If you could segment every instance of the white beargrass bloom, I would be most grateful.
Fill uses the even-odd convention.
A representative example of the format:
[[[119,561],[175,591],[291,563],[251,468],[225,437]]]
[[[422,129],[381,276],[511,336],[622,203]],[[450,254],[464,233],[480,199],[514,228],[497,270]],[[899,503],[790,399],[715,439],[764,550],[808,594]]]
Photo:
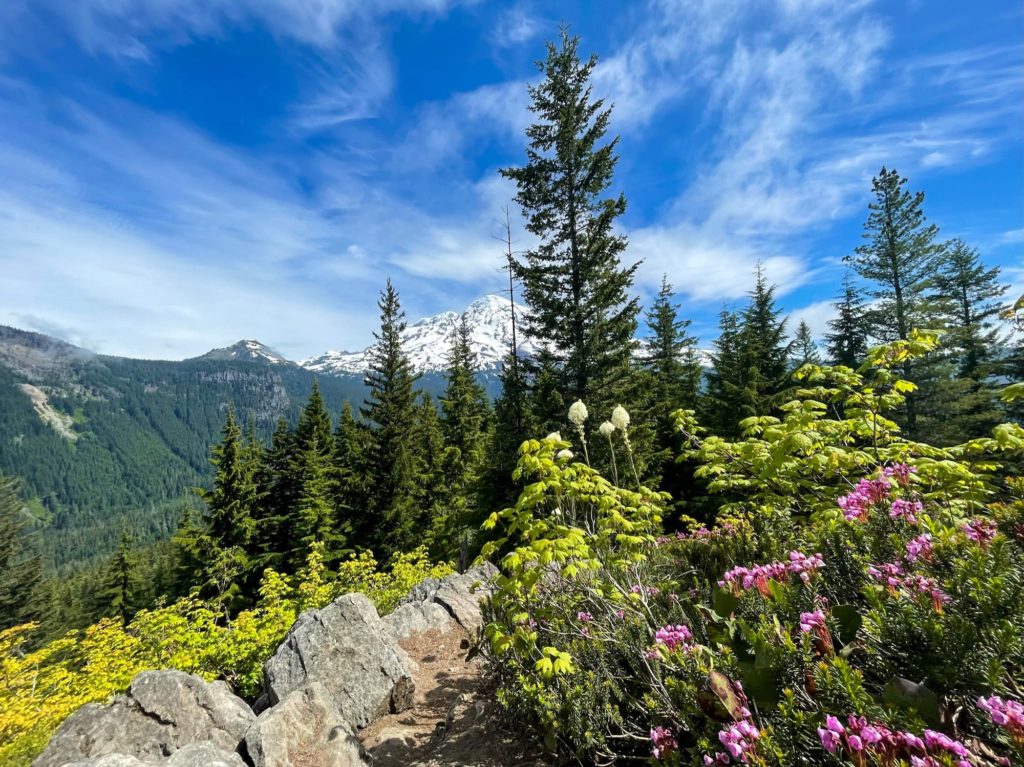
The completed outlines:
[[[588,411],[585,403],[581,400],[576,400],[570,407],[568,413],[568,418],[571,423],[580,428],[588,418]]]
[[[568,449],[562,449],[556,454],[556,458],[560,460],[570,460],[574,457],[574,453]]]
[[[552,512],[552,516],[561,516],[562,512],[560,508],[556,507]]]
[[[613,410],[611,417],[611,422],[615,428],[625,431],[627,430],[630,422],[630,415],[623,406],[617,405]]]
[[[545,441],[550,441],[561,442],[562,438],[560,432],[555,431],[551,433],[545,437]]]
[[[615,430],[615,425],[609,421],[605,421],[600,424],[599,429],[600,434],[606,437],[610,437]]]

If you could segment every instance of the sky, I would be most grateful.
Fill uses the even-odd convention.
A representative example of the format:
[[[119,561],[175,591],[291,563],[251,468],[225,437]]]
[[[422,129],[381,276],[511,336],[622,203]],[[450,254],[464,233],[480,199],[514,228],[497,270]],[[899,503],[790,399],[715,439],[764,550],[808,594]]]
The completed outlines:
[[[511,205],[515,249],[530,247],[510,184],[497,169],[523,163],[529,83],[537,81],[536,61],[564,22],[581,38],[581,50],[598,54],[593,93],[614,105],[610,130],[621,137],[615,185],[630,201],[618,225],[631,242],[624,258],[640,262],[635,290],[646,303],[666,273],[704,346],[715,336],[719,309],[742,304],[760,260],[793,322],[805,318],[818,336],[824,332],[843,273],[842,258],[859,244],[873,177],[883,165],[896,168],[927,195],[923,209],[945,238],[962,237],[1024,293],[1024,10],[1018,0],[966,3],[941,0],[696,0],[517,2],[438,0],[5,0],[0,3],[0,323],[48,333],[102,353],[180,359],[245,338],[260,339],[293,359],[366,346],[378,321],[376,298],[387,277],[394,281],[410,319],[464,307],[477,296],[502,290],[502,210]]]

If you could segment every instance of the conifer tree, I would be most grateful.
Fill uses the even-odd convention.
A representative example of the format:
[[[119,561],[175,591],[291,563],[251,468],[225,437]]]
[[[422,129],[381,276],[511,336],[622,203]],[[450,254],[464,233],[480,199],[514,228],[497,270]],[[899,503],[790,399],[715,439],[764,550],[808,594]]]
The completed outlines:
[[[500,393],[494,404],[494,423],[489,444],[486,480],[483,484],[484,501],[487,508],[496,509],[503,508],[513,503],[517,494],[512,475],[517,465],[519,447],[538,431],[533,428],[532,412],[529,407],[529,389],[524,366],[510,353],[503,363],[500,374],[501,388]]]
[[[304,565],[314,544],[322,544],[327,552],[336,552],[346,544],[345,529],[336,525],[331,478],[332,468],[331,457],[319,443],[320,435],[314,429],[292,465],[299,479],[299,496],[289,525],[291,548],[289,559],[293,573],[299,571]]]
[[[682,499],[687,493],[692,467],[677,463],[680,445],[672,414],[678,409],[696,409],[702,374],[702,370],[697,353],[697,338],[687,333],[691,320],[679,318],[679,307],[673,300],[673,289],[664,275],[659,291],[645,317],[651,333],[643,360],[644,374],[648,380],[643,387],[646,392],[644,420],[650,432],[648,456],[643,457],[652,479],[659,479],[659,489],[671,493],[674,499]]]
[[[449,487],[456,493],[466,493],[471,480],[477,475],[483,455],[485,433],[489,409],[485,389],[476,381],[477,359],[470,342],[470,331],[467,321],[464,316],[454,334],[452,346],[447,358],[446,389],[441,397],[442,423],[446,449],[454,451],[453,458],[454,473],[449,476]]]
[[[787,322],[775,304],[775,286],[768,283],[760,263],[757,268],[755,284],[748,306],[742,313],[738,340],[740,353],[739,374],[740,397],[738,413],[740,420],[751,416],[768,415],[779,403],[780,394],[786,389],[789,369],[788,360],[792,344],[787,341],[785,327]]]
[[[727,309],[720,312],[719,319],[719,335],[713,345],[712,366],[708,373],[708,385],[703,407],[704,419],[713,433],[725,436],[735,436],[738,432],[739,395],[741,376],[741,357],[739,317],[735,310]]]
[[[133,550],[133,539],[127,528],[122,531],[122,536],[118,549],[109,562],[100,594],[105,604],[103,614],[118,618],[124,626],[138,609],[138,598],[139,582],[136,572],[136,565]]]
[[[343,404],[334,437],[333,476],[335,519],[343,527],[350,545],[364,546],[369,532],[366,527],[369,520],[365,513],[368,499],[368,489],[364,480],[366,468],[367,431],[363,425],[356,422],[350,402],[346,400]]]
[[[268,450],[264,451],[257,476],[261,497],[257,519],[256,551],[259,557],[259,565],[256,569],[261,572],[264,567],[278,565],[284,554],[283,542],[288,534],[287,525],[291,512],[298,500],[299,490],[293,468],[294,436],[287,420],[282,416],[278,421]]]
[[[820,364],[821,358],[809,326],[806,321],[801,320],[798,325],[791,349],[791,367],[795,370],[806,364]]]
[[[294,435],[294,452],[299,456],[315,444],[318,455],[328,457],[333,449],[333,439],[331,419],[327,411],[320,389],[318,381],[314,379],[312,385],[309,398],[300,415]]]
[[[256,474],[258,466],[251,459],[233,410],[229,406],[221,435],[221,442],[213,447],[211,462],[214,468],[213,490],[199,492],[208,507],[209,533],[221,548],[237,546],[247,551],[255,533],[257,506],[259,495]]]
[[[563,394],[564,388],[564,380],[555,355],[545,346],[536,356],[534,363],[537,369],[531,386],[528,406],[533,415],[533,424],[537,432],[544,434],[559,430],[564,425],[568,404]]]
[[[370,352],[369,371],[365,380],[369,393],[361,412],[370,425],[372,436],[367,463],[367,484],[373,491],[370,498],[373,516],[372,539],[379,549],[388,553],[414,545],[421,538],[415,527],[417,517],[415,467],[409,434],[415,417],[415,394],[413,386],[416,379],[411,363],[403,350],[402,333],[406,326],[398,295],[389,279],[378,303],[381,315],[381,328],[374,334],[375,343]]]
[[[832,364],[841,365],[855,369],[865,360],[869,348],[868,341],[869,328],[863,298],[854,283],[851,275],[848,271],[844,277],[843,288],[835,303],[837,316],[827,322],[832,332],[825,335],[827,353]]]
[[[26,522],[23,516],[24,505],[19,495],[16,480],[0,475],[0,631],[31,618],[33,593],[41,579],[41,563],[39,557],[32,552],[32,548],[26,534]]]
[[[924,192],[913,193],[906,189],[907,179],[883,167],[871,184],[875,200],[869,204],[869,214],[864,226],[864,241],[847,260],[861,277],[872,285],[868,294],[875,300],[868,314],[871,337],[881,342],[908,338],[911,329],[927,327],[926,287],[936,268],[943,246],[935,241],[939,230],[935,224],[927,224],[923,210]],[[908,394],[905,407],[904,422],[909,436],[915,439],[920,436],[917,421],[917,400],[920,394]],[[905,366],[901,375],[918,384],[913,366]]]
[[[679,318],[679,306],[672,301],[673,289],[666,279],[664,275],[659,292],[646,316],[651,332],[643,365],[653,374],[656,390],[655,399],[671,410],[694,407],[699,389],[702,372],[697,351],[697,339],[687,333],[691,320]]]
[[[929,299],[944,316],[946,334],[943,338],[943,345],[957,357],[958,376],[977,379],[990,372],[987,367],[1000,343],[999,330],[995,322],[1002,309],[1002,299],[1008,289],[1007,285],[1000,282],[999,267],[985,268],[978,252],[958,238],[948,243],[938,270],[931,279]]]
[[[545,80],[529,89],[536,122],[528,128],[527,165],[500,171],[518,185],[516,200],[527,218],[526,229],[541,240],[516,267],[531,313],[526,322],[526,334],[550,348],[557,364],[546,371],[561,378],[560,388],[570,400],[581,399],[597,412],[619,399],[629,399],[629,380],[625,379],[635,343],[638,304],[629,294],[637,265],[623,267],[620,258],[626,246],[626,238],[614,232],[615,221],[627,209],[625,195],[606,196],[612,183],[618,138],[602,143],[608,129],[611,111],[602,100],[592,98],[590,80],[597,58],[580,61],[577,39],[563,26],[559,45],[548,43],[546,59],[537,65]]]

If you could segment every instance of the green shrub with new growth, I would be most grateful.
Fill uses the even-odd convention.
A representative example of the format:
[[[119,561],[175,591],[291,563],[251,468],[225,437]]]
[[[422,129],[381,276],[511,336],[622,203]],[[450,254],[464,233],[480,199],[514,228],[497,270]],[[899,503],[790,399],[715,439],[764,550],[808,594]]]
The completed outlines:
[[[860,370],[809,365],[797,372],[799,386],[780,416],[744,420],[745,438],[734,442],[704,434],[688,410],[674,414],[686,447],[680,459],[699,463],[698,473],[724,500],[711,530],[690,521],[677,534],[661,535],[660,516],[668,498],[641,486],[624,487],[603,477],[586,462],[584,405],[576,403],[568,416],[580,434],[577,446],[557,434],[524,443],[516,476],[526,485],[516,506],[491,516],[485,526],[501,532],[483,554],[505,552],[485,632],[502,703],[545,734],[550,749],[569,762],[655,761],[691,765],[969,765],[1021,763],[1024,751],[1024,481],[1003,474],[1001,459],[1024,448],[1024,428],[1003,424],[990,436],[945,449],[905,440],[887,414],[914,388],[894,371],[934,347],[934,336],[916,332],[910,340],[875,349]],[[620,410],[595,431],[619,446],[621,462],[629,467],[629,416]]]

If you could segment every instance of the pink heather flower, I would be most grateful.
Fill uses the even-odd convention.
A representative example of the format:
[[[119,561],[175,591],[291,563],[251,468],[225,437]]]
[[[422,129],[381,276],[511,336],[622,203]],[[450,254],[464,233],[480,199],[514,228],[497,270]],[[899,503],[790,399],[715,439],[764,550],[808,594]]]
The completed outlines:
[[[616,618],[620,620],[624,619],[626,614],[625,610],[620,608],[621,609],[616,610],[615,614]]]
[[[658,629],[655,635],[655,639],[656,643],[664,646],[671,651],[680,648],[685,650],[689,648],[689,643],[692,638],[692,634],[689,628],[684,625],[668,625]]]
[[[923,504],[919,501],[910,501],[902,499],[897,499],[892,502],[890,509],[890,517],[894,519],[902,518],[912,525],[916,525],[918,521],[917,515],[923,511]]]
[[[999,696],[994,695],[988,698],[978,697],[977,706],[987,713],[996,725],[1006,730],[1019,742],[1024,742],[1024,706],[1021,702],[1011,699],[1004,699]]]
[[[997,531],[995,523],[990,520],[979,518],[975,518],[964,524],[961,528],[968,538],[982,546],[983,548],[988,546],[994,538]]]
[[[914,538],[907,542],[905,559],[911,563],[921,559],[926,561],[930,560],[932,553],[932,538],[930,534],[925,533]]]
[[[656,661],[661,659],[661,656],[657,648],[652,648],[645,651],[644,658],[649,661]]]
[[[769,592],[768,585],[770,581],[787,582],[790,575],[797,575],[803,583],[808,583],[811,576],[825,565],[819,552],[809,556],[797,551],[790,551],[789,562],[774,562],[756,566],[752,568],[737,566],[726,572],[717,584],[721,587],[731,586],[735,593],[756,588],[766,596]]]
[[[970,753],[966,747],[958,741],[952,739],[942,733],[926,729],[924,733],[924,739],[926,746],[929,750],[943,750],[962,758],[968,758]]]
[[[840,743],[840,735],[830,730],[818,727],[817,730],[822,747],[830,753],[835,753]]]
[[[910,474],[917,472],[916,468],[903,463],[891,465],[884,467],[881,473],[884,478],[894,478],[899,484],[904,486],[908,484]]]
[[[577,613],[577,620],[586,623],[592,621],[593,617],[589,612],[581,611]]]
[[[672,753],[678,749],[678,743],[672,731],[660,726],[650,729],[651,753],[654,758],[660,759]]]
[[[799,623],[801,633],[809,633],[816,629],[824,629],[826,626],[826,619],[824,614],[820,609],[813,612],[805,612],[801,613]]]
[[[856,520],[865,521],[872,506],[881,502],[887,498],[891,489],[889,483],[883,479],[861,479],[850,493],[837,499],[837,503],[844,513],[844,517],[850,521]]]

